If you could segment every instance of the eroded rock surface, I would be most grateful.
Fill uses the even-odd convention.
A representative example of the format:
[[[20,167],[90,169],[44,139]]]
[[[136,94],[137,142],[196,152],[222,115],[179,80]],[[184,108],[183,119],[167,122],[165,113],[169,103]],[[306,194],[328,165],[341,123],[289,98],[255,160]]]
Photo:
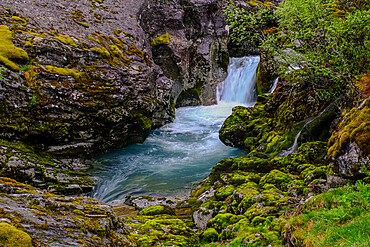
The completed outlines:
[[[122,224],[110,207],[97,200],[85,197],[74,197],[60,196],[42,191],[28,185],[19,183],[14,180],[7,178],[0,178],[0,217],[1,221],[10,223],[20,229],[25,231],[31,236],[33,246],[135,246],[128,238],[129,234],[122,226]]]
[[[164,34],[170,34],[170,39],[168,44],[160,44],[154,45],[152,50],[154,62],[161,67],[167,77],[172,79],[174,83],[172,90],[172,95],[175,99],[177,107],[202,104],[205,105],[214,104],[216,99],[216,89],[217,83],[223,80],[226,76],[226,70],[228,62],[228,30],[225,28],[226,24],[222,11],[225,2],[217,0],[205,0],[188,1],[170,0],[168,1],[146,1],[142,8],[140,16],[141,24],[143,28],[148,34],[150,39],[154,39]]]

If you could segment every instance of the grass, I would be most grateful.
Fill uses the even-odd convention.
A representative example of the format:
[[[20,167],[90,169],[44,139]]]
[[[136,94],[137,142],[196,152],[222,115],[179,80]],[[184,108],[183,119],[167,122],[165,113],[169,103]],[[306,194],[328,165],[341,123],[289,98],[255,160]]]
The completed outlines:
[[[292,232],[291,240],[298,246],[318,246],[322,247],[341,246],[370,246],[370,185],[359,181],[354,185],[350,185],[330,191],[314,197],[309,200],[303,207],[300,215],[289,220],[288,226]]]

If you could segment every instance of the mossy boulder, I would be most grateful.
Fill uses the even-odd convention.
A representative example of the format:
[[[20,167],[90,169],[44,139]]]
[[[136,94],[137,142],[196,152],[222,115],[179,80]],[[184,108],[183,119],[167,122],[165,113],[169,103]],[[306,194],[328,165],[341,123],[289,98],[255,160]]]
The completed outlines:
[[[47,153],[43,152],[37,151],[31,146],[18,142],[9,142],[0,139],[0,176],[4,176],[15,179],[21,182],[27,183],[36,187],[41,188],[53,193],[69,195],[74,194],[82,194],[91,192],[95,184],[92,178],[80,170],[88,168],[79,160],[72,160],[66,161],[58,159]]]
[[[208,228],[203,232],[202,233],[200,237],[201,240],[207,242],[216,242],[218,240],[219,236],[218,231],[217,233],[216,229],[212,228]]]
[[[0,177],[0,218],[21,229],[27,232],[27,234],[4,223],[0,223],[0,246],[31,246],[30,241],[31,236],[33,246],[43,246],[48,245],[63,246],[78,245],[95,246],[103,245],[134,246],[129,240],[129,233],[121,227],[121,222],[114,213],[111,207],[106,204],[95,199],[80,196],[76,197],[57,195],[38,189],[26,184],[20,183],[12,179]],[[1,244],[5,241],[5,245]]]
[[[123,219],[123,224],[125,229],[130,229],[132,239],[137,246],[196,246],[199,240],[197,236],[192,229],[193,225],[191,219],[187,217],[180,219],[178,217],[169,215],[144,216],[128,217]]]
[[[220,232],[228,226],[234,224],[244,218],[244,216],[231,214],[232,213],[225,213],[223,214],[219,214],[217,215],[213,218],[209,220],[207,225],[215,229],[219,232]]]
[[[284,188],[285,190],[288,186],[288,185],[292,180],[292,176],[278,170],[273,170],[261,178],[260,182],[260,186],[262,187],[267,184],[273,184],[279,188]]]
[[[0,244],[1,246],[14,247],[32,247],[32,243],[31,238],[28,234],[7,223],[0,223]]]

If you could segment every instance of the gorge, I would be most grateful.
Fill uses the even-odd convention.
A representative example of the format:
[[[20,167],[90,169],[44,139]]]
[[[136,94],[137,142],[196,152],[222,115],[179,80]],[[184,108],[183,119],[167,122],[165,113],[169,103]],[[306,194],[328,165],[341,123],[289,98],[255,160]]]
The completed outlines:
[[[144,143],[131,146],[124,149],[101,156],[98,160],[99,167],[90,174],[101,179],[92,196],[105,202],[123,198],[128,195],[169,196],[179,196],[184,193],[188,194],[193,186],[209,174],[214,164],[224,158],[243,155],[243,151],[225,145],[219,141],[218,132],[223,122],[231,113],[232,107],[239,105],[254,106],[256,98],[256,72],[260,57],[244,57],[240,58],[230,58],[227,78],[218,87],[218,105],[177,108],[174,122],[153,130]]]
[[[369,41],[370,11],[367,1],[339,0],[228,1],[216,0],[23,0],[2,0],[0,4],[0,246],[42,247],[47,246],[175,246],[215,247],[274,246],[370,246],[370,217],[370,120]]]

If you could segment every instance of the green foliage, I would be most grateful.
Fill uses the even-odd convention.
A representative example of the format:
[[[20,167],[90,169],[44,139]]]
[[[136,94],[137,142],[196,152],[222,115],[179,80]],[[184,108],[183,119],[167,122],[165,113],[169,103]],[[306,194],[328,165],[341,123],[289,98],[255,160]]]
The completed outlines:
[[[20,70],[25,72],[30,70],[33,68],[31,66],[27,65],[21,68],[20,69]]]
[[[32,96],[32,98],[30,102],[30,105],[36,105],[37,103],[37,97],[36,96]]]
[[[295,73],[301,73],[305,80],[321,85],[325,89],[322,93],[322,98],[329,98],[341,93],[344,82],[356,90],[353,80],[356,76],[368,72],[368,65],[370,58],[369,42],[370,18],[369,4],[361,3],[361,1],[345,0],[284,0],[274,13],[262,3],[258,2],[256,10],[248,10],[230,1],[225,12],[232,32],[232,39],[240,43],[244,41],[258,43],[262,51],[274,51],[274,55],[279,57],[280,73],[299,68],[306,68]],[[274,27],[271,21],[276,18],[279,22],[278,27]],[[333,86],[333,81],[341,87]]]
[[[341,246],[345,243],[349,246],[369,246],[370,242],[369,232],[370,226],[368,223],[370,219],[370,185],[358,180],[355,185],[347,185],[346,187],[333,190],[317,196],[309,200],[304,206],[302,215],[291,219],[289,223],[293,230],[291,239],[295,240],[297,245],[314,246]]]
[[[227,7],[224,11],[227,17],[227,20],[229,24],[229,28],[231,32],[231,37],[234,42],[239,43],[246,41],[250,43],[260,42],[262,40],[266,39],[267,32],[265,30],[270,22],[271,23],[274,18],[274,16],[270,6],[255,2],[249,2],[249,4],[254,6],[257,8],[252,11],[248,11],[242,6],[238,6],[232,1],[228,1]]]

